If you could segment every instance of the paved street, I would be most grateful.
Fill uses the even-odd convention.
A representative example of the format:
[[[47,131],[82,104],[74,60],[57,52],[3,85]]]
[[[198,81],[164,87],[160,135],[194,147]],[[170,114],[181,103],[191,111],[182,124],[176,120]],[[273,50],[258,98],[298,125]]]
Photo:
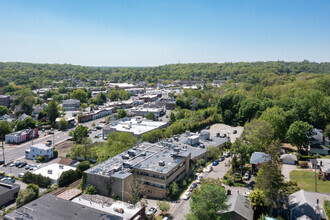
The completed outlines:
[[[190,212],[190,199],[188,200],[181,200],[173,206],[171,206],[171,208],[170,213],[174,220],[180,220],[185,219],[185,215]],[[213,167],[213,171],[209,173],[202,173],[203,178],[218,178],[222,179],[223,177],[227,172],[230,168],[230,166],[226,166],[226,164],[230,164],[231,158],[229,158],[231,157],[227,158],[223,161],[218,164],[220,165],[214,166]],[[238,194],[238,193],[242,194],[246,192],[248,192],[253,191],[245,187],[231,187],[224,185],[226,189],[230,189],[232,194]]]
[[[42,132],[44,131],[39,131],[39,138],[25,142],[21,144],[17,145],[11,145],[5,144],[5,155],[6,163],[17,160],[19,160],[25,157],[25,151],[29,148],[33,140],[33,144],[41,143],[45,143],[48,140],[54,140],[55,145],[60,142],[67,140],[69,137],[68,133],[72,129],[69,129],[65,131],[58,131],[56,130],[54,135],[48,135],[47,133],[48,131]],[[80,123],[81,125],[88,126],[88,128],[91,128],[92,123],[95,123],[96,125],[100,123],[100,121],[104,120],[106,118],[101,118],[96,120],[95,120],[84,123]],[[101,130],[98,130],[89,136],[93,139],[96,133],[101,133]],[[0,157],[2,160],[3,156],[2,150],[0,152]]]

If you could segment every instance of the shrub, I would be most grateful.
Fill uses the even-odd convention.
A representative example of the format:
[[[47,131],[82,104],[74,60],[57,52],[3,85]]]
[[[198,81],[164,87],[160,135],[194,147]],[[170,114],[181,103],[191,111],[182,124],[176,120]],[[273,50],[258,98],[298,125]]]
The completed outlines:
[[[40,174],[34,174],[30,172],[26,172],[23,177],[22,180],[23,182],[28,183],[33,183],[39,186],[44,187],[48,187],[51,183],[51,179],[49,177],[45,177]]]
[[[80,178],[82,175],[83,171],[84,171],[90,168],[90,162],[88,161],[84,161],[80,163],[79,164],[76,169],[76,171],[75,171],[78,178]]]
[[[45,161],[45,157],[43,156],[39,156],[37,159],[38,162],[44,162]]]
[[[307,161],[301,161],[300,163],[299,161],[299,166],[302,168],[308,168],[309,166]]]
[[[57,158],[58,156],[58,151],[56,149],[54,152],[54,158]]]
[[[73,182],[74,181],[77,179],[77,175],[75,171],[73,170],[69,170],[64,172],[63,172],[58,180],[58,185],[61,187]]]
[[[27,185],[26,189],[31,189],[35,192],[35,196],[36,198],[39,197],[39,187],[35,184],[31,184]]]
[[[33,189],[29,188],[28,188],[24,190],[22,190],[20,191],[16,200],[16,204],[17,206],[21,206],[26,204],[35,199],[36,198],[37,198],[35,193]]]
[[[87,184],[87,186],[83,193],[85,194],[89,194],[92,195],[97,194],[97,191],[95,187],[89,184],[88,186]]]
[[[302,156],[298,156],[298,160],[306,161],[312,159],[314,159],[314,156],[310,156],[306,155],[308,156],[304,156],[300,155]]]

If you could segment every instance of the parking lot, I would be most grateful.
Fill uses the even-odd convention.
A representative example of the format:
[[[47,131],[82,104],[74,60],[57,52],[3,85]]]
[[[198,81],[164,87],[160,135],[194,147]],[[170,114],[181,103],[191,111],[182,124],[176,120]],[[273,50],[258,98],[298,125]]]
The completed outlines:
[[[57,158],[55,159],[54,159],[45,163],[36,163],[36,162],[32,160],[28,160],[24,159],[18,160],[21,162],[27,162],[27,165],[21,168],[14,166],[6,166],[6,167],[2,165],[0,167],[0,171],[5,171],[6,174],[14,174],[17,178],[20,173],[24,173],[23,174],[28,171],[32,171],[48,165],[50,164],[57,163],[60,159],[61,158]],[[38,167],[30,170],[31,169],[26,169],[27,166],[32,164],[35,165],[39,166]]]
[[[220,133],[220,135],[226,134],[230,139],[232,143],[240,136],[243,131],[243,127],[239,126],[234,127],[234,126],[227,125],[223,124],[215,124],[211,126],[209,131],[211,136],[215,136],[217,134],[215,133]],[[234,135],[234,131],[235,129],[237,133],[235,134]]]

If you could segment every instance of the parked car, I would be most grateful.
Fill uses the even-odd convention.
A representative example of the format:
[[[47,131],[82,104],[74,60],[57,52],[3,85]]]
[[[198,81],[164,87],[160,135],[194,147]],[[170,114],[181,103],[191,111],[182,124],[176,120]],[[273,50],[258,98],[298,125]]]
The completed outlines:
[[[196,182],[198,185],[201,181],[203,177],[204,176],[198,176],[198,177],[196,181]]]
[[[147,211],[146,215],[149,216],[154,215],[157,211],[157,207],[152,207]]]
[[[13,162],[8,166],[13,167],[15,166],[15,162]]]
[[[20,161],[17,161],[15,162],[14,163],[17,168],[21,163]]]
[[[205,172],[210,173],[213,169],[213,167],[211,166],[207,166],[209,167],[205,168]]]
[[[225,160],[225,157],[223,156],[222,155],[219,159],[220,162]]]
[[[28,165],[24,167],[26,168],[24,169],[29,170],[31,165]]]
[[[216,133],[215,135],[216,137],[220,137],[220,133]]]
[[[237,130],[235,130],[234,129],[233,134],[237,134]]]
[[[27,165],[27,162],[21,162],[18,166],[18,168],[21,168]]]
[[[228,135],[224,134],[219,136],[222,138],[228,137],[226,136]]]
[[[4,164],[4,161],[2,160],[0,160],[0,165]]]
[[[188,200],[190,197],[191,192],[190,194],[190,192],[186,192],[186,194],[185,192],[182,198],[184,200]]]
[[[244,195],[242,196],[245,196],[247,199],[249,196],[250,192],[246,192],[242,194]]]
[[[212,164],[213,166],[217,166],[219,163],[218,159],[217,161],[216,159]]]
[[[54,131],[50,130],[49,132],[48,130],[48,134],[54,134]]]
[[[226,157],[230,157],[230,151],[228,151],[224,154],[225,156]]]
[[[46,144],[48,145],[52,145],[52,140],[47,140]]]
[[[197,183],[194,182],[194,184],[193,182],[189,189],[190,193],[191,192],[197,187]]]
[[[246,171],[243,178],[245,179],[243,180],[249,180],[250,179],[250,175],[249,171]]]
[[[25,173],[19,173],[18,176],[19,178],[23,178],[24,174]]]
[[[206,126],[205,130],[206,128],[207,130],[210,129],[210,126]]]

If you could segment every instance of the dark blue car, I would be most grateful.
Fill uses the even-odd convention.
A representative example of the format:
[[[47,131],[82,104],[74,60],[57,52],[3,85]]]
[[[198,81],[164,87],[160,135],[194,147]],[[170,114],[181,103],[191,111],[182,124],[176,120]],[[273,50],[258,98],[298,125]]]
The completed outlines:
[[[219,163],[219,161],[217,160],[212,163],[213,166],[217,166]]]

